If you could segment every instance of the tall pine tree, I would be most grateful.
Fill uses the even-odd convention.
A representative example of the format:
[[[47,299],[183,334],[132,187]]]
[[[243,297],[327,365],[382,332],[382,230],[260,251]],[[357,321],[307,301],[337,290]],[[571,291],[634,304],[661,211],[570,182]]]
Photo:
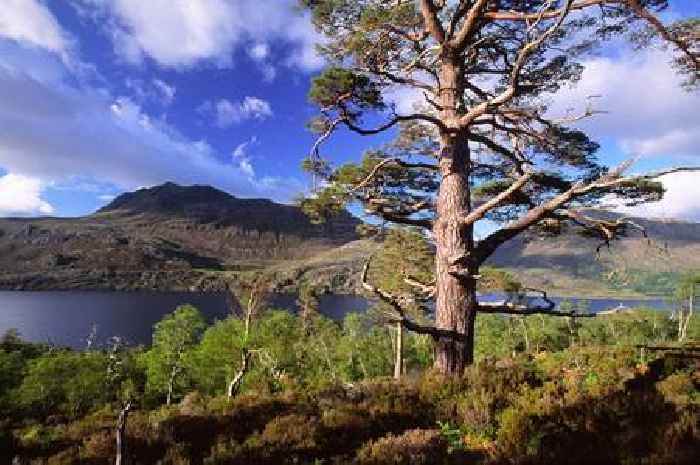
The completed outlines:
[[[668,6],[669,0],[301,0],[325,40],[320,48],[330,65],[313,83],[309,96],[321,111],[309,126],[320,135],[305,166],[326,179],[323,188],[302,203],[308,212],[320,219],[352,202],[360,202],[367,212],[382,220],[427,229],[436,248],[434,284],[435,306],[435,326],[416,325],[395,300],[396,317],[409,329],[432,335],[436,345],[436,367],[445,374],[459,374],[473,361],[474,325],[478,311],[523,314],[553,311],[553,303],[545,298],[532,306],[526,301],[508,301],[498,305],[478,302],[476,291],[481,267],[499,246],[526,230],[539,226],[555,233],[564,224],[574,224],[610,243],[633,224],[624,220],[605,221],[586,215],[583,210],[614,194],[627,204],[659,199],[664,191],[657,179],[661,174],[693,168],[679,168],[642,176],[624,176],[626,165],[610,170],[595,158],[599,146],[571,124],[598,113],[588,105],[577,115],[550,115],[546,99],[581,77],[582,59],[610,38],[627,38],[644,47],[659,39],[669,44],[676,68],[687,76],[687,86],[696,87],[698,74],[698,21],[690,19],[665,26],[656,15]],[[361,162],[329,170],[320,153],[324,142],[341,129],[368,136],[399,132],[394,142],[365,154]],[[475,240],[474,223],[484,219],[496,220],[502,226],[481,240]],[[419,102],[411,112],[399,112],[390,102],[390,95],[416,98]],[[367,282],[365,286],[390,303],[393,295]]]

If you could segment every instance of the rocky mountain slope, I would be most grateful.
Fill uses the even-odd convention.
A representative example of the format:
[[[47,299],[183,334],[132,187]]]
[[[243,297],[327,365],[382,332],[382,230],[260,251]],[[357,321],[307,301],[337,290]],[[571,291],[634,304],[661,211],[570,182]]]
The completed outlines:
[[[488,262],[493,265],[508,269],[530,286],[550,289],[559,294],[569,294],[597,296],[620,293],[633,294],[666,294],[674,287],[679,273],[700,269],[700,224],[679,221],[636,219],[634,221],[646,230],[647,238],[633,228],[629,230],[627,236],[596,253],[596,249],[600,244],[599,240],[579,234],[572,230],[565,230],[563,234],[552,238],[530,233],[524,234],[503,245]]]
[[[185,187],[169,183],[163,185],[122,195],[94,214],[83,218],[0,219],[0,289],[145,288],[177,289],[201,286],[200,280],[211,271],[239,270],[287,260],[304,259],[356,239],[355,228],[360,222],[349,214],[340,215],[323,225],[312,224],[299,208],[262,199],[240,199],[208,186]]]
[[[332,291],[351,292],[357,287],[357,277],[365,259],[378,246],[374,241],[358,240],[356,230],[359,220],[346,213],[323,225],[315,225],[296,207],[259,199],[238,199],[208,186],[183,187],[170,183],[122,195],[93,215],[75,219],[0,219],[0,289],[96,289],[219,290],[228,282],[236,282],[240,271],[267,268],[277,276],[279,289],[292,291],[301,282],[311,282]],[[545,237],[532,233],[524,234],[501,247],[489,261],[490,265],[508,269],[529,286],[548,289],[555,294],[587,296],[661,294],[669,292],[681,272],[700,268],[700,224],[674,221],[636,220],[647,229],[648,239],[632,230],[627,237],[596,254],[597,240],[568,231],[557,237]]]

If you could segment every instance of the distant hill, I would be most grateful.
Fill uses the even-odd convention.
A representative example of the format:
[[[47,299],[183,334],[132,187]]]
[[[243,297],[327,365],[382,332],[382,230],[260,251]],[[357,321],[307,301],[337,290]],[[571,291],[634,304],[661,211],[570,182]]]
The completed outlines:
[[[80,218],[0,219],[0,288],[34,289],[67,288],[186,288],[204,271],[238,270],[280,261],[302,259],[339,246],[357,238],[355,230],[360,221],[348,213],[340,214],[324,225],[312,224],[298,207],[278,204],[266,199],[239,199],[209,186],[183,186],[167,183],[162,185],[121,195],[94,214]]]
[[[356,227],[361,221],[346,212],[321,225],[312,224],[299,208],[262,199],[239,199],[209,186],[183,186],[166,184],[121,195],[96,213],[82,218],[0,219],[0,289],[110,289],[217,290],[222,288],[222,276],[235,280],[237,272],[267,267],[279,277],[279,288],[291,290],[305,279],[330,289],[351,292],[357,287],[357,276],[366,257],[378,245],[370,241],[357,241]],[[488,264],[511,270],[526,285],[547,289],[558,295],[664,294],[671,290],[680,272],[700,268],[700,224],[674,221],[638,220],[648,231],[649,240],[635,232],[596,255],[597,240],[568,231],[557,237],[544,237],[529,232],[500,247]]]
[[[490,264],[511,270],[524,282],[531,286],[550,289],[561,294],[594,295],[605,295],[620,292],[631,294],[666,294],[672,289],[680,273],[700,269],[700,224],[680,221],[658,220],[635,218],[634,221],[645,228],[648,238],[631,228],[626,237],[611,244],[610,249],[603,247],[597,255],[596,249],[600,242],[596,239],[578,234],[573,228],[556,237],[543,237],[533,233],[525,233],[503,245],[489,260]],[[613,213],[605,213],[606,217],[615,217]]]

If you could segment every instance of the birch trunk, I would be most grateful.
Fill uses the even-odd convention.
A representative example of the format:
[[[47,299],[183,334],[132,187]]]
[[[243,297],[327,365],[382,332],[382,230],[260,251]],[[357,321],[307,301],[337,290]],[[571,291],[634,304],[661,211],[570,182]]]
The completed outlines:
[[[403,373],[403,340],[404,338],[403,333],[404,331],[402,323],[396,323],[396,351],[395,356],[394,377],[396,380],[400,379]]]

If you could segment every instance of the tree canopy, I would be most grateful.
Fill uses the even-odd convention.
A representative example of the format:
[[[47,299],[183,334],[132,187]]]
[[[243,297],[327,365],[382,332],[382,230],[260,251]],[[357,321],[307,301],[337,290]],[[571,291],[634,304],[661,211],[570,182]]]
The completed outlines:
[[[479,304],[476,291],[482,265],[503,244],[529,228],[537,228],[550,235],[572,226],[600,239],[603,246],[640,226],[627,218],[612,218],[591,214],[590,209],[604,203],[632,205],[660,199],[664,191],[659,176],[696,167],[678,167],[644,175],[625,176],[632,160],[612,169],[598,158],[599,145],[576,127],[578,121],[601,114],[592,95],[576,111],[555,115],[550,102],[557,92],[581,79],[584,58],[599,51],[604,42],[620,48],[622,41],[632,42],[626,53],[641,47],[669,45],[669,62],[685,75],[689,91],[697,86],[700,67],[698,20],[689,18],[666,25],[656,16],[672,3],[667,0],[301,0],[325,40],[319,49],[330,64],[313,82],[308,96],[321,112],[308,126],[319,135],[304,166],[326,182],[301,204],[310,215],[320,221],[351,203],[360,203],[367,214],[379,220],[426,229],[436,247],[435,274],[436,327],[419,326],[401,316],[409,328],[432,335],[438,348],[437,366],[445,372],[458,373],[472,360],[474,318],[478,311],[521,313],[551,312],[555,306],[545,297],[536,307],[508,301],[497,307]],[[340,129],[367,136],[389,133],[394,139],[364,153],[360,161],[330,169],[322,153],[324,143]],[[487,219],[500,226],[484,237],[475,237],[474,224]],[[401,99],[414,101],[409,111],[395,103]],[[381,296],[382,289],[370,284],[366,287]],[[399,304],[393,306],[399,315],[403,314]]]

